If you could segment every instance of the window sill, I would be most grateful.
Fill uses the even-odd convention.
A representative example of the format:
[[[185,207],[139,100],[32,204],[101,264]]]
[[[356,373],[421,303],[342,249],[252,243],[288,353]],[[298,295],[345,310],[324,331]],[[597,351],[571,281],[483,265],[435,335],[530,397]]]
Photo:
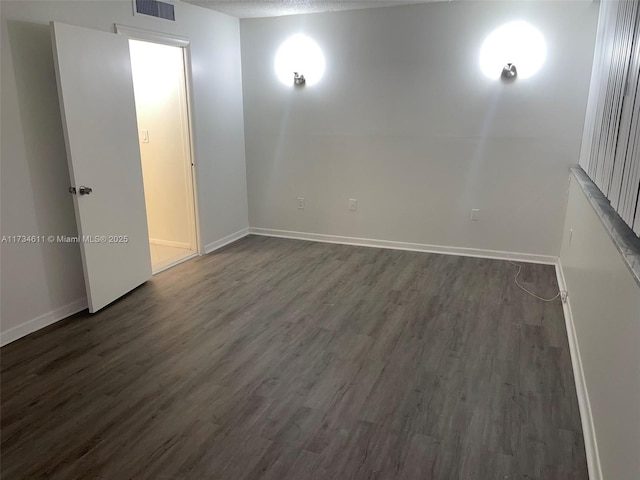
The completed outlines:
[[[616,247],[621,254],[625,262],[636,282],[640,287],[640,240],[619,216],[611,206],[609,201],[588,176],[580,167],[575,167],[570,170],[578,182]]]

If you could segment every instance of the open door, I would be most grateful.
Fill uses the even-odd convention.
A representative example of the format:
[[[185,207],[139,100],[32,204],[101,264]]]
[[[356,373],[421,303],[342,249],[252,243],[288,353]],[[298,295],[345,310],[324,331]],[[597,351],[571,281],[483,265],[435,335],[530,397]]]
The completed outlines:
[[[70,191],[73,195],[84,274],[90,312],[95,312],[146,281],[152,276],[145,204],[128,39],[123,36],[52,22],[52,37],[59,96],[71,183]]]

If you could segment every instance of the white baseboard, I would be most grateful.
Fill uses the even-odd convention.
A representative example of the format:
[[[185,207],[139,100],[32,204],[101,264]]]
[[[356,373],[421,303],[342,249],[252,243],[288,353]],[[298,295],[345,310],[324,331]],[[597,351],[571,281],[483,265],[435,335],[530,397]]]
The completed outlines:
[[[235,241],[247,236],[249,233],[250,228],[245,228],[234,233],[224,237],[205,246],[205,254],[208,254],[229,244]]]
[[[560,291],[564,290],[568,292],[567,299],[563,304],[563,308],[573,370],[580,413],[583,433],[586,457],[590,480],[602,480],[603,478],[599,456],[595,431],[592,413],[584,373],[571,307],[571,297],[565,279],[560,259],[558,259],[556,266],[556,271],[557,279]]]
[[[150,238],[149,243],[153,244],[166,246],[180,248],[188,249],[192,249],[192,247],[190,243],[186,242],[181,242],[166,240]]]
[[[558,258],[550,255],[529,254],[448,246],[442,246],[372,239],[290,231],[250,227],[249,233],[257,235],[331,243],[412,251],[452,255],[517,261],[543,264],[556,265]]]
[[[46,327],[52,324],[87,308],[87,299],[84,297],[33,319],[25,322],[0,334],[0,346],[4,346],[29,334]]]

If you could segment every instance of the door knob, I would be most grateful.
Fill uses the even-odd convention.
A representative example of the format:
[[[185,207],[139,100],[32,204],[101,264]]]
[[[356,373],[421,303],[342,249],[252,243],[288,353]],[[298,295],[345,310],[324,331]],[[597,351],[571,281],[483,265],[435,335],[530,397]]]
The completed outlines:
[[[82,195],[87,195],[92,193],[92,188],[84,186],[80,186],[78,190],[79,194]]]

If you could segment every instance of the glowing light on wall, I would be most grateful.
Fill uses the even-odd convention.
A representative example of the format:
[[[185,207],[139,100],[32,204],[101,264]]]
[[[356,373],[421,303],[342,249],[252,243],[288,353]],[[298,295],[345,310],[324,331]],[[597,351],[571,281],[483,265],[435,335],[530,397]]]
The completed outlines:
[[[275,71],[278,78],[283,84],[293,86],[294,82],[294,72],[298,72],[305,77],[307,85],[313,85],[319,82],[324,75],[325,67],[325,59],[321,49],[315,41],[308,37],[300,34],[296,34],[283,42],[277,52],[275,59]]]
[[[503,69],[509,62],[517,67],[517,76],[522,79],[529,78],[539,71],[546,59],[546,43],[541,32],[526,22],[520,21],[515,21],[503,25],[495,30],[485,39],[480,51],[480,67],[485,76],[494,79],[500,78]]]

